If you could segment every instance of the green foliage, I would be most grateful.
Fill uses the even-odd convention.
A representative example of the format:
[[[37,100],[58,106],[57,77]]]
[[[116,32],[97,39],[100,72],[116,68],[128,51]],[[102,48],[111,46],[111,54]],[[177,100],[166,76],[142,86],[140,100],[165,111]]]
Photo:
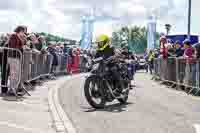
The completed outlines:
[[[44,36],[46,39],[47,43],[51,41],[58,42],[63,42],[67,40],[70,40],[59,36],[54,35],[42,32],[37,34]]]
[[[116,47],[120,47],[120,36],[119,38],[120,34],[117,32],[113,32],[112,35],[112,45]]]
[[[120,47],[120,45],[122,41],[120,37],[123,33],[124,31],[128,36],[128,43],[130,50],[135,52],[136,53],[144,53],[146,48],[147,48],[147,29],[144,27],[135,26],[131,27],[126,26],[124,27],[123,27],[119,30],[118,31],[114,31],[112,34],[112,45],[116,47]],[[159,33],[157,33],[156,35],[157,41],[159,37]]]

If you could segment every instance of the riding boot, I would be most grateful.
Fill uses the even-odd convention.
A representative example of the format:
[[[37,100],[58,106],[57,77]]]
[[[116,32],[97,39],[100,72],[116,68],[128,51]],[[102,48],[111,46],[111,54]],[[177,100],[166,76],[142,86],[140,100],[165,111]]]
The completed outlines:
[[[118,97],[122,96],[122,93],[123,89],[121,81],[118,81],[116,86],[116,90],[114,91],[114,95]]]

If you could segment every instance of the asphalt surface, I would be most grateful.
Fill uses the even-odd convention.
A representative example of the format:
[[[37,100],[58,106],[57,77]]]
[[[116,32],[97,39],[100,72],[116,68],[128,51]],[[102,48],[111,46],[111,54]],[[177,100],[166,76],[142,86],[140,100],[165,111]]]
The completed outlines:
[[[136,76],[136,94],[134,90],[130,95],[128,105],[119,105],[117,101],[109,104],[106,109],[100,110],[96,110],[90,107],[86,101],[84,95],[83,88],[84,80],[85,80],[84,76],[74,78],[70,80],[66,81],[65,85],[59,89],[59,94],[60,102],[64,110],[72,122],[78,133],[198,133],[199,129],[195,129],[195,124],[197,128],[200,123],[200,99],[188,95],[183,92],[171,89],[152,81],[150,76],[143,73],[138,73]]]

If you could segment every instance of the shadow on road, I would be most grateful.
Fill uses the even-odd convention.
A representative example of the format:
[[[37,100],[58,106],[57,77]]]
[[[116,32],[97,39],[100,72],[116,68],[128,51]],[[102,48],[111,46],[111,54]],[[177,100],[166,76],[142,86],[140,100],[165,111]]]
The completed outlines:
[[[124,111],[128,111],[126,109],[128,105],[135,104],[133,103],[127,102],[129,103],[123,104],[118,103],[114,104],[105,106],[105,108],[103,109],[98,109],[90,108],[86,108],[88,109],[83,112],[88,112],[103,111],[108,112],[119,113]]]
[[[0,98],[3,99],[1,100],[12,102],[17,102],[22,101],[27,98],[23,97],[19,97],[13,96],[5,96]]]

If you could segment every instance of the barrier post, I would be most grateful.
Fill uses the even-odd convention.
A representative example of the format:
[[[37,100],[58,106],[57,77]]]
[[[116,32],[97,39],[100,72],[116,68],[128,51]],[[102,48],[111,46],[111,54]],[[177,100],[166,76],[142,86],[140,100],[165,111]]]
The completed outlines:
[[[200,91],[200,71],[199,73],[200,69],[200,65],[199,62],[200,64],[199,60],[197,61],[195,67],[196,65],[196,86],[197,90],[195,94],[196,95],[198,95]]]
[[[176,69],[175,67],[176,71],[176,83],[177,81],[176,89],[179,90],[180,90],[180,85],[179,72],[179,64],[178,60],[179,62],[178,58],[175,59],[176,65]]]

